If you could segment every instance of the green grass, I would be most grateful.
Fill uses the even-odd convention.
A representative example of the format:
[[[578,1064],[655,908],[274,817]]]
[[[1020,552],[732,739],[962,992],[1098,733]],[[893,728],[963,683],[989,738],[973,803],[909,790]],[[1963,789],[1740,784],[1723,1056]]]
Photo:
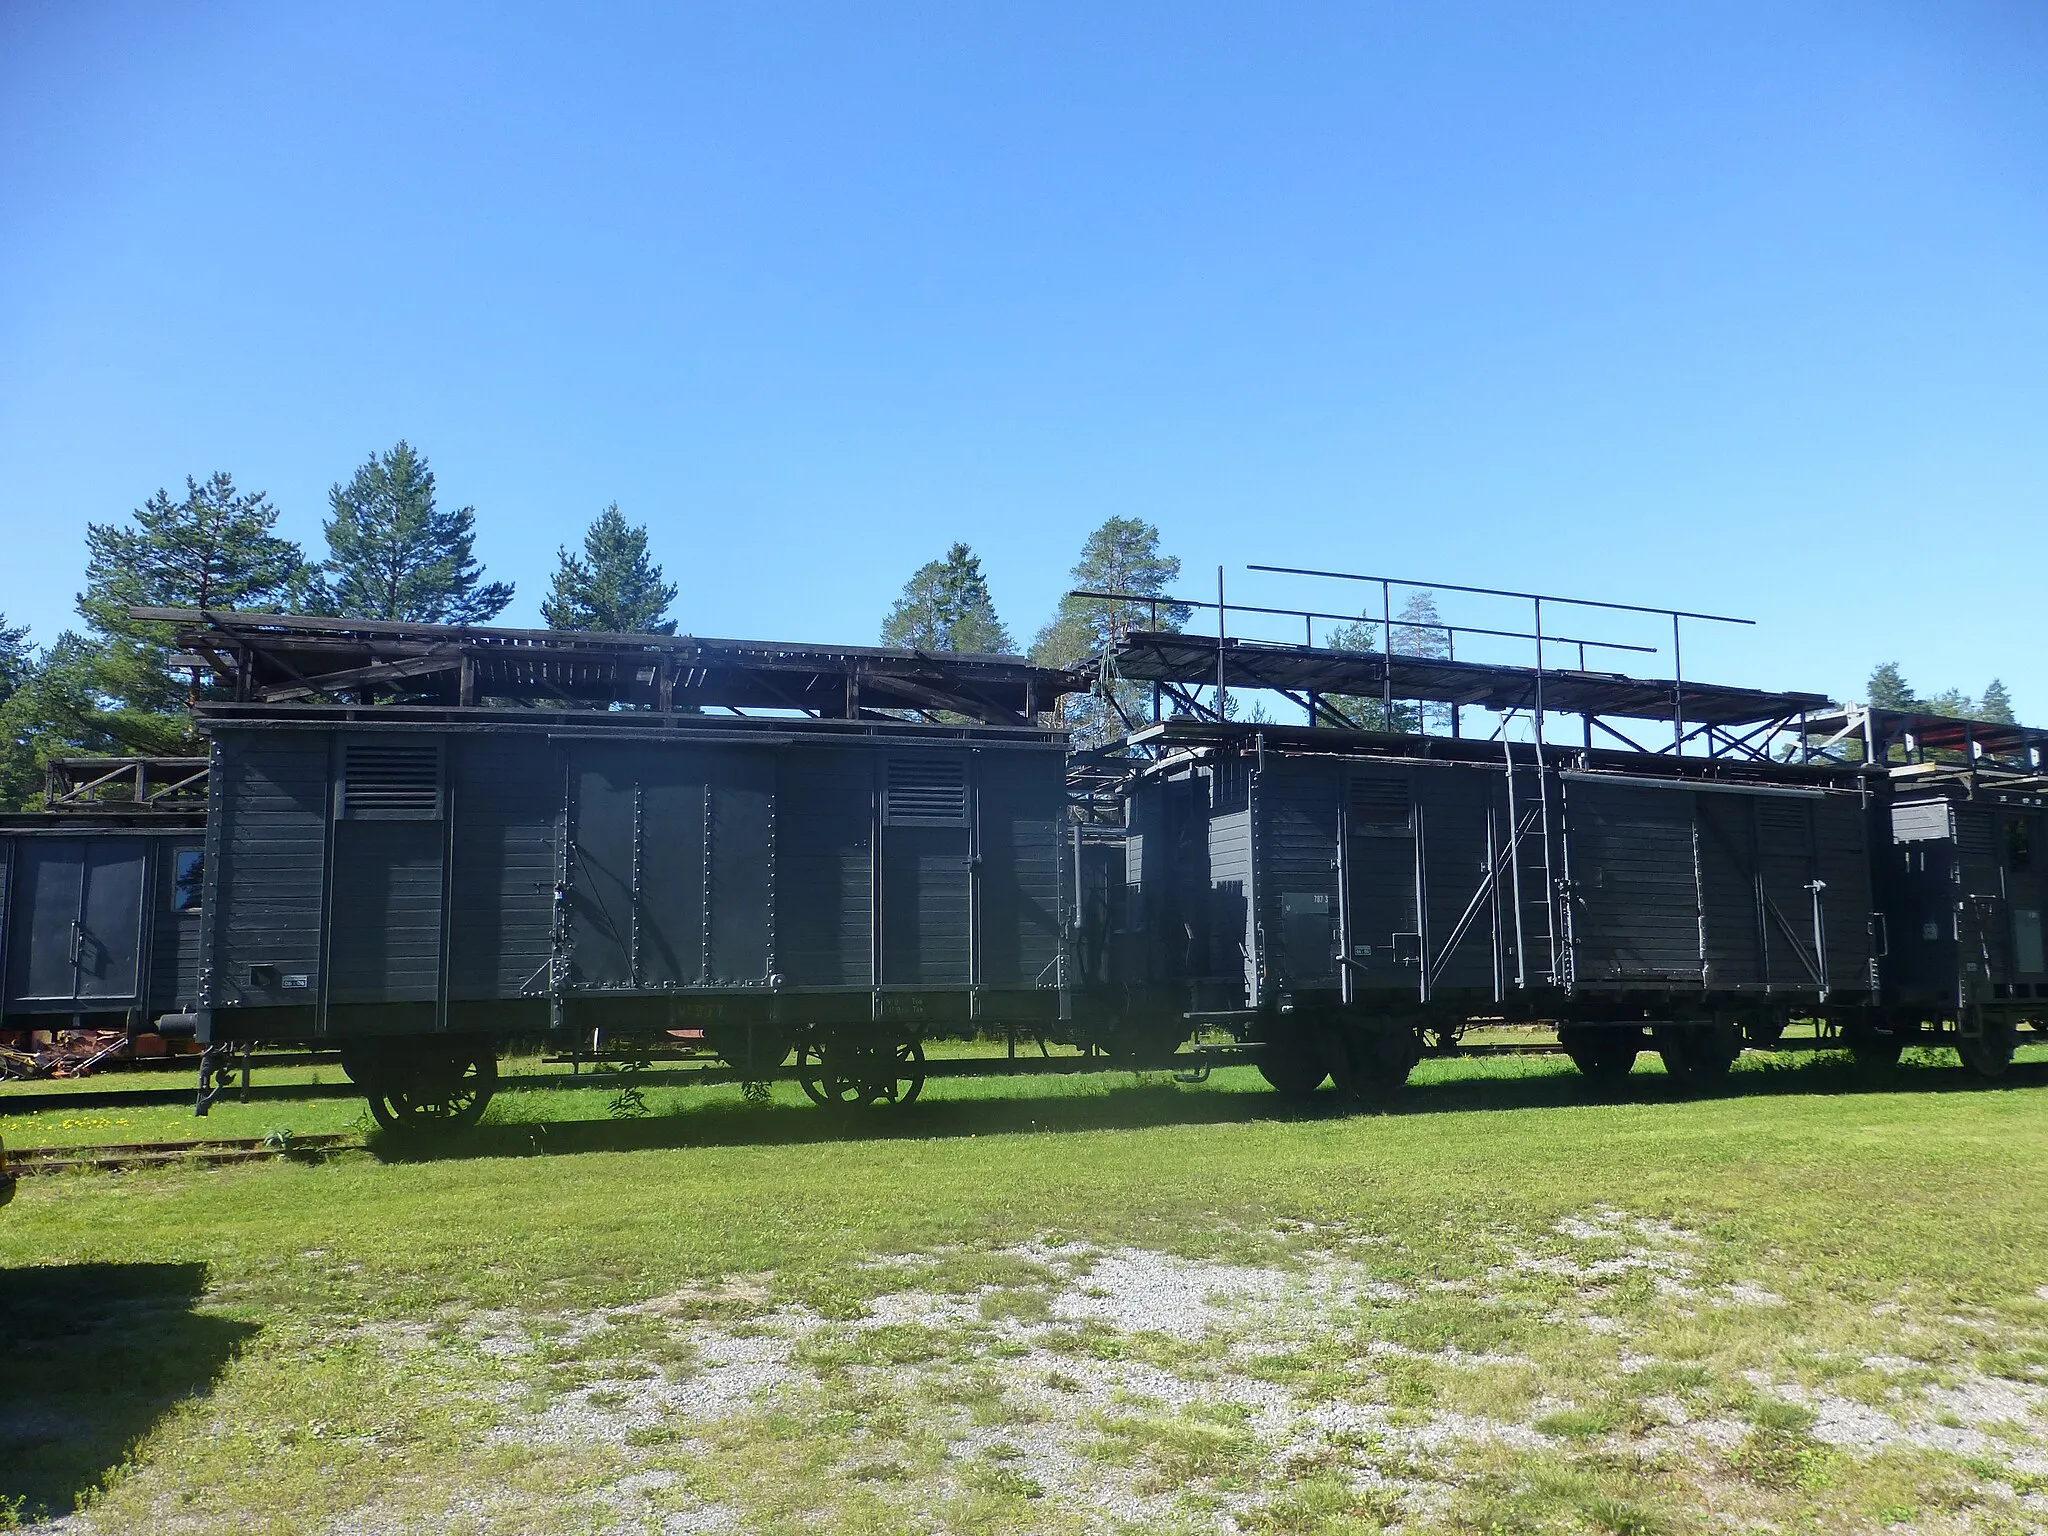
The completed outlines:
[[[1620,1092],[1597,1094],[1550,1058],[1429,1061],[1395,1114],[1290,1110],[1240,1068],[1195,1087],[1132,1074],[935,1081],[909,1113],[833,1118],[782,1087],[761,1107],[729,1088],[650,1088],[648,1119],[608,1120],[606,1088],[508,1092],[484,1126],[437,1149],[386,1142],[318,1165],[29,1179],[0,1220],[0,1506],[22,1520],[85,1503],[106,1531],[379,1529],[637,1529],[704,1502],[733,1511],[744,1530],[1080,1530],[1105,1519],[1036,1462],[1050,1397],[1075,1403],[1074,1456],[1155,1501],[1133,1528],[1359,1532],[1391,1522],[1466,1530],[1858,1529],[1940,1520],[1989,1531],[2022,1517],[1994,1458],[1893,1443],[1864,1456],[1821,1443],[1812,1414],[1753,1383],[1793,1384],[1883,1412],[1895,1385],[2048,1381],[2048,1224],[2036,1190],[2048,1167],[2048,1081],[2031,1062],[2006,1087],[1980,1088],[1933,1053],[1883,1087],[1838,1061],[1753,1060],[1718,1097],[1688,1097],[1648,1067]],[[1305,1273],[1336,1251],[1399,1291],[1331,1305],[1301,1337],[1240,1350],[1051,1317],[1059,1276],[1009,1247],[1035,1241],[1151,1251]],[[800,1341],[788,1391],[711,1417],[655,1407],[595,1443],[536,1432],[593,1392],[613,1415],[705,1379],[705,1337],[767,1337],[792,1307],[825,1319]],[[1384,1432],[1327,1434],[1290,1461],[1274,1457],[1247,1414],[1225,1402],[1090,1398],[1109,1370],[1162,1372],[1208,1392],[1224,1372],[1386,1424]],[[193,1135],[189,1110],[11,1114],[0,1125],[12,1145]],[[223,1105],[202,1129],[225,1136],[347,1128],[355,1101]],[[856,1326],[878,1298],[910,1288],[960,1304],[956,1319]],[[1670,1404],[1729,1429],[1715,1450],[1660,1440]],[[1606,1211],[1684,1231],[1653,1242],[1635,1225],[1571,1240],[1554,1229]],[[1431,1425],[1467,1421],[1522,1426],[1515,1435],[1415,1449]],[[2042,1452],[2042,1423],[2029,1417],[1997,1444]],[[1634,1262],[1639,1253],[1681,1256],[1680,1270]]]

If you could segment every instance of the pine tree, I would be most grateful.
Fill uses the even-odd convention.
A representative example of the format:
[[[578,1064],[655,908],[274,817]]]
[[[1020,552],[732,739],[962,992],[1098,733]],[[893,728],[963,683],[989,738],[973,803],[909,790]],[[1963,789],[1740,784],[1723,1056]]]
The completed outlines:
[[[129,609],[145,606],[253,611],[303,607],[318,581],[297,545],[273,532],[279,513],[263,493],[241,493],[227,473],[216,473],[203,482],[187,477],[185,497],[175,501],[161,488],[132,514],[132,525],[88,524],[86,586],[75,602],[90,635],[62,634],[39,669],[38,690],[53,716],[52,726],[76,748],[151,753],[189,749],[193,738],[185,709],[206,687],[205,675],[175,675],[168,664],[175,637],[173,625],[130,618]]]
[[[1898,663],[1889,661],[1876,665],[1870,677],[1867,690],[1867,700],[1871,707],[1910,712],[1920,707],[1920,702],[1903,676]]]
[[[34,665],[34,652],[28,641],[29,631],[27,626],[8,626],[4,613],[0,613],[0,708],[15,695],[30,676]]]
[[[1450,642],[1432,592],[1418,591],[1410,594],[1392,621],[1391,649],[1396,655],[1443,659],[1451,654]],[[1365,729],[1410,733],[1426,720],[1430,729],[1449,733],[1452,706],[1441,704],[1420,705],[1396,699],[1390,713],[1381,697],[1333,696],[1329,702]],[[1378,652],[1387,625],[1369,615],[1333,631],[1325,642],[1331,649],[1368,653]]]
[[[1014,651],[1014,640],[998,617],[980,561],[967,544],[955,542],[942,559],[928,562],[912,575],[881,627],[881,641],[884,645],[930,651],[1005,654]]]
[[[2018,723],[2008,690],[2000,679],[1994,678],[1986,688],[1978,707],[1977,718],[1985,722],[2010,725]]]
[[[663,569],[649,558],[647,528],[628,524],[614,501],[601,512],[584,535],[582,555],[572,555],[565,546],[558,550],[558,565],[550,594],[540,605],[545,624],[551,629],[632,634],[674,634],[676,623],[664,617],[679,588],[663,581]]]
[[[33,793],[38,775],[35,745],[43,723],[35,718],[28,690],[35,676],[36,658],[25,626],[9,626],[0,613],[0,808],[11,809],[23,806]]]
[[[1186,606],[1144,600],[1163,595],[1182,569],[1178,558],[1161,554],[1159,528],[1138,518],[1111,517],[1089,535],[1069,576],[1074,589],[1129,595],[1118,600],[1064,596],[1053,619],[1039,631],[1029,654],[1043,666],[1071,666],[1093,658],[1111,658],[1124,637],[1134,630],[1178,631],[1190,615]],[[1108,675],[1097,694],[1068,696],[1063,702],[1063,717],[1080,746],[1098,745],[1125,734],[1125,721],[1137,725],[1149,717],[1148,691],[1143,685]]]
[[[344,616],[421,623],[473,624],[485,622],[501,613],[515,594],[511,583],[483,581],[483,570],[474,557],[474,507],[442,512],[435,504],[435,479],[425,457],[402,440],[389,451],[366,459],[346,487],[336,484],[330,492],[331,515],[324,524],[329,554],[323,568],[332,578],[331,591],[335,610]]]

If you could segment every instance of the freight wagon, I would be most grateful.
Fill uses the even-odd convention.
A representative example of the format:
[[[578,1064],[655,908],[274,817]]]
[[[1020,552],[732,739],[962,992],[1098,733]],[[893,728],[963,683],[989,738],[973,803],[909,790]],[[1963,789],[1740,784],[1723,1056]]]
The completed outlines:
[[[908,1103],[923,1086],[925,1042],[939,1032],[1018,1031],[1090,1043],[1116,1062],[1185,1060],[1190,1033],[1221,1034],[1285,1093],[1383,1094],[1474,1020],[1544,1021],[1588,1076],[1615,1078],[1653,1049],[1677,1078],[1710,1082],[1797,1017],[1881,1061],[1911,1038],[1954,1040],[1979,1072],[2002,1068],[2016,1024],[2048,1013],[2038,945],[2041,781],[2008,774],[1991,809],[1986,764],[1955,781],[1886,768],[1892,746],[1835,751],[1844,730],[1816,696],[1135,631],[1100,665],[1103,702],[1122,711],[1121,685],[1151,681],[1154,719],[1102,750],[1073,754],[1044,711],[1088,677],[1000,657],[150,611],[186,623],[184,641],[219,681],[200,718],[213,750],[198,942],[199,1027],[211,1056],[256,1039],[335,1045],[386,1125],[474,1119],[491,1093],[498,1048],[518,1036],[579,1050],[685,1034],[750,1078],[791,1071],[821,1103]],[[1231,720],[1225,689],[1264,689],[1307,707],[1312,727]],[[1508,723],[1580,715],[1583,744],[1513,740]],[[1416,699],[1406,734],[1365,731],[1345,709]],[[1463,736],[1460,712],[1477,704],[1501,718],[1491,738]],[[1674,749],[1648,752],[1623,732],[1666,723]],[[1424,731],[1445,703],[1449,734]],[[2038,754],[2042,733],[2008,732]]]
[[[58,759],[48,766],[47,811],[0,816],[0,1044],[27,1046],[26,1032],[66,1029],[118,1029],[129,1035],[156,1028],[166,1017],[186,1029],[198,998],[198,937],[203,868],[205,762],[191,759]]]
[[[737,1069],[766,1077],[792,1056],[805,1090],[822,1103],[908,1102],[924,1082],[923,1041],[932,1031],[1056,1027],[1064,1004],[1065,735],[1029,722],[1064,677],[1017,661],[698,641],[328,623],[243,617],[215,645],[244,644],[236,701],[201,711],[214,763],[201,942],[201,1038],[213,1047],[283,1039],[336,1046],[383,1124],[475,1118],[490,1095],[499,1045],[513,1035],[573,1043],[697,1033]],[[402,682],[414,699],[422,681],[446,680],[451,697],[437,702],[325,703],[308,699]],[[712,702],[781,706],[778,716],[708,713]],[[562,708],[572,692],[611,707]]]
[[[1914,1039],[1954,1020],[1956,1048],[1979,1073],[1997,1076],[2010,1062],[2022,1023],[2048,1018],[2048,953],[2044,953],[2044,896],[2048,896],[2048,784],[2041,777],[1934,766],[1929,771],[1897,770],[1890,818],[1893,842],[1885,870],[1889,963],[1887,1048],[1894,1054]]]
[[[1129,1007],[1159,1020],[1211,1021],[1259,1043],[1266,1077],[1287,1093],[1310,1093],[1330,1077],[1352,1094],[1380,1092],[1404,1079],[1428,1039],[1452,1037],[1471,1018],[1556,1021],[1564,1047],[1589,1076],[1625,1074],[1641,1049],[1656,1048],[1674,1074],[1698,1080],[1725,1072],[1744,1042],[1769,1043],[1794,1014],[1863,1024],[1877,987],[1871,839],[1879,805],[1868,774],[1800,768],[1293,727],[1178,721],[1138,733],[1164,753],[1130,788],[1119,945]]]

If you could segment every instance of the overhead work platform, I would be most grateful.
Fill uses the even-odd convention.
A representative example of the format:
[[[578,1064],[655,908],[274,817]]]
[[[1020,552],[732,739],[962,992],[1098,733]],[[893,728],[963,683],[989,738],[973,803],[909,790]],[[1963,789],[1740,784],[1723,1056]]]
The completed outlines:
[[[2021,725],[1973,720],[1863,705],[1850,705],[1808,714],[1804,722],[1804,747],[1809,756],[1820,759],[1918,763],[1959,760],[2035,774],[2048,767],[2048,730]]]
[[[1541,740],[1554,716],[1576,718],[1588,749],[1598,736],[1629,752],[1763,759],[1781,732],[1798,730],[1803,715],[1836,707],[1825,695],[1726,686],[1687,679],[1679,668],[1681,622],[1748,626],[1754,621],[1686,610],[1293,567],[1253,565],[1254,572],[1367,584],[1379,595],[1379,612],[1359,614],[1241,603],[1227,600],[1219,567],[1215,601],[1166,594],[1079,590],[1069,597],[1116,604],[1131,621],[1108,650],[1083,670],[1100,685],[1112,680],[1151,685],[1150,723],[1171,715],[1226,721],[1231,691],[1267,691],[1301,708],[1310,726],[1357,730],[1406,717],[1417,734],[1428,734],[1434,705],[1453,738],[1465,735],[1464,709],[1475,706],[1501,717],[1490,734],[1503,733],[1511,716],[1528,720]],[[1545,622],[1545,606],[1624,613],[1664,620],[1671,624],[1672,676],[1641,678],[1588,666],[1588,652],[1657,653],[1651,645],[1561,634]],[[1426,597],[1441,591],[1531,604],[1531,628],[1521,630],[1443,623],[1430,601],[1421,610],[1393,608],[1393,591],[1409,588]],[[1533,666],[1456,659],[1460,638],[1530,643]],[[1231,615],[1299,621],[1306,635],[1302,645],[1229,635]],[[1199,610],[1216,614],[1215,634],[1187,633],[1159,621]],[[1343,623],[1352,644],[1315,646],[1316,623]],[[1656,722],[1670,733],[1659,741],[1633,722]],[[1133,713],[1121,721],[1128,736],[1149,723]],[[1561,645],[1577,666],[1547,664]],[[1098,688],[1120,712],[1113,688]]]
[[[1089,687],[1087,678],[1018,657],[679,636],[610,634],[441,625],[208,610],[135,608],[133,618],[177,626],[178,665],[212,672],[235,703],[392,702],[454,706],[519,704],[683,712],[707,709],[783,711],[836,719],[885,718],[885,712],[958,715],[987,725],[1028,726],[1063,695]]]
[[[1685,722],[1684,738],[1710,751],[1751,752],[1774,731],[1793,726],[1804,713],[1834,708],[1826,695],[1767,691],[1681,680],[1637,679],[1619,673],[1507,666],[1427,657],[1354,652],[1194,634],[1139,631],[1130,633],[1106,665],[1114,677],[1159,685],[1163,704],[1199,718],[1218,718],[1213,704],[1198,697],[1196,689],[1265,690],[1285,697],[1328,727],[1356,728],[1345,703],[1357,699],[1452,705],[1454,733],[1463,734],[1463,721],[1454,711],[1473,705],[1498,714],[1535,712],[1578,717],[1622,746],[1638,751],[1671,750],[1639,743],[1607,721]]]

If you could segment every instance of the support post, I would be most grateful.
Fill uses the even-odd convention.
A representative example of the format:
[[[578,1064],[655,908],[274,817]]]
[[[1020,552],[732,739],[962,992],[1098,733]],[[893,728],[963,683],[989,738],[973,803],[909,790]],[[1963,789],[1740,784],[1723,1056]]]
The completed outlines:
[[[1225,678],[1225,657],[1227,610],[1225,606],[1224,567],[1219,565],[1217,569],[1218,647],[1216,689],[1217,704],[1216,709],[1219,719],[1227,719],[1227,692]]]

